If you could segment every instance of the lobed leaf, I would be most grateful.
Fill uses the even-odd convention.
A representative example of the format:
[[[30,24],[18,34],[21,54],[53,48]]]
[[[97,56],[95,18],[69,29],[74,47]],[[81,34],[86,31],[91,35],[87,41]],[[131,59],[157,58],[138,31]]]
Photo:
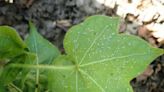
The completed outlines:
[[[149,63],[151,63],[155,58],[164,53],[164,50],[159,49],[151,47],[148,43],[141,39],[137,37],[129,35],[122,34],[118,34],[119,18],[112,18],[105,16],[96,15],[88,18],[82,23],[78,25],[71,28],[66,35],[64,41],[64,46],[66,51],[66,55],[58,58],[54,62],[54,67],[60,66],[64,68],[60,69],[56,69],[49,71],[49,83],[50,92],[131,92],[133,91],[130,85],[129,81],[135,77],[143,71]]]

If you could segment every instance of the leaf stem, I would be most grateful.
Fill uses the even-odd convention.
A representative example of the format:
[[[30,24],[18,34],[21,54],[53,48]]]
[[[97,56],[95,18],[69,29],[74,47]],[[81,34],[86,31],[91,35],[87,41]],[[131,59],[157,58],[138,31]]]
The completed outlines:
[[[36,85],[35,92],[39,92],[39,87],[38,89],[39,85],[39,69],[37,67],[36,72]],[[38,55],[36,58],[37,63],[36,61],[36,66],[40,65],[39,64]]]
[[[23,64],[10,64],[10,67],[21,68],[26,68],[35,69],[39,69],[52,70],[70,70],[76,68],[76,67],[72,65],[73,66],[62,66],[48,65],[37,65]]]
[[[16,89],[18,92],[23,92],[23,91],[12,83],[9,84],[9,85]]]

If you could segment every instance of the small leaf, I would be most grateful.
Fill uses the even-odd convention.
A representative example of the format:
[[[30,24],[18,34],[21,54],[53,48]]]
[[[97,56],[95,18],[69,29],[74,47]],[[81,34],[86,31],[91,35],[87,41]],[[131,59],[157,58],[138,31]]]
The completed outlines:
[[[37,57],[38,57],[38,61],[39,63],[43,63],[47,64],[51,63],[53,59],[57,57],[60,53],[58,49],[48,41],[45,39],[39,34],[38,33],[36,27],[31,22],[29,23],[30,29],[30,33],[26,40],[26,42],[30,51],[31,52],[36,53]]]
[[[137,37],[129,35],[122,34],[118,34],[118,28],[119,18],[110,18],[105,16],[101,16],[97,15],[98,16],[93,16],[89,18],[84,22],[78,25],[71,28],[66,35],[64,41],[64,45],[67,55],[62,57],[57,58],[54,62],[54,67],[59,66],[64,68],[60,69],[54,69],[49,72],[49,83],[50,92],[133,92],[129,82],[131,79],[135,77],[143,71],[149,63],[151,63],[155,58],[164,53],[164,51],[160,49],[151,47],[148,43],[141,39]],[[69,68],[69,66],[74,66],[74,68]]]
[[[13,28],[6,26],[0,26],[0,59],[7,59],[12,58],[19,55],[24,52],[24,49],[27,48],[25,44],[22,40],[18,34]]]
[[[60,53],[58,49],[48,41],[45,39],[39,34],[38,33],[36,28],[30,21],[29,23],[30,29],[30,33],[26,40],[27,45],[30,51],[31,52],[36,54],[36,61],[35,63],[36,67],[40,65],[38,64],[51,64],[52,62]],[[40,86],[42,85],[40,83],[42,82],[41,77],[41,75],[47,75],[47,72],[43,71],[41,71],[38,69],[36,69],[36,76],[32,76],[35,77],[36,77],[35,80],[35,85],[38,85],[38,87],[29,86],[24,89],[30,89],[32,90],[34,87],[36,92],[37,92],[42,90]],[[29,79],[28,77],[27,79]]]

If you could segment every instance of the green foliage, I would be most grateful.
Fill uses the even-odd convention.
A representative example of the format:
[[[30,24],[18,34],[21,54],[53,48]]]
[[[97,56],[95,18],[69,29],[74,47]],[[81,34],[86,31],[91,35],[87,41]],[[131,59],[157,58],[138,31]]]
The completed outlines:
[[[28,48],[26,46],[26,45],[22,40],[18,34],[13,28],[6,26],[0,26],[0,60],[5,59],[12,58],[24,52],[24,49]]]
[[[30,33],[25,42],[26,42],[27,45],[30,51],[31,52],[36,53],[38,60],[37,62],[39,63],[46,64],[50,64],[53,60],[53,59],[57,57],[60,53],[57,48],[48,41],[42,37],[42,36],[37,33],[37,30],[34,25],[30,22],[29,24],[30,28]]]
[[[3,92],[61,92],[126,92],[132,92],[132,89],[129,83],[130,80],[135,77],[139,74],[145,69],[147,65],[157,57],[163,54],[164,50],[156,48],[151,47],[148,43],[137,37],[129,35],[122,34],[118,34],[119,18],[112,18],[105,16],[96,15],[88,18],[82,23],[71,28],[67,33],[64,40],[64,46],[66,54],[61,55],[57,48],[38,34],[34,25],[30,21],[30,33],[24,43],[16,32],[16,31],[9,27],[5,26],[0,27],[0,46],[0,60],[6,60],[6,62],[1,70],[2,72],[0,76],[1,79],[0,84],[0,91]]]
[[[14,57],[16,58],[11,59],[11,62],[6,64],[0,77],[0,78],[4,80],[1,80],[2,83],[6,85],[10,83],[14,80],[15,80],[15,78],[19,75],[20,71],[22,72],[23,72],[22,79],[23,77],[26,73],[24,73],[28,70],[27,69],[23,69],[23,71],[22,70],[22,68],[14,68],[9,65],[15,64],[19,63],[17,64],[30,64],[32,63],[30,62],[35,60],[35,55],[34,55],[30,53],[26,53],[21,55]]]
[[[38,34],[36,29],[32,23],[29,23],[30,27],[30,33],[28,37],[26,38],[25,42],[22,41],[20,37],[16,32],[16,31],[9,27],[5,26],[6,30],[5,32],[2,26],[2,29],[0,29],[0,33],[2,36],[0,35],[0,39],[7,39],[11,42],[4,43],[9,48],[2,49],[2,52],[6,51],[6,53],[7,53],[5,59],[7,59],[8,62],[3,66],[2,72],[0,77],[2,80],[0,81],[0,85],[5,85],[0,87],[1,90],[0,91],[3,92],[2,89],[5,90],[6,86],[8,87],[7,92],[16,92],[20,90],[21,90],[24,92],[33,92],[35,89],[37,92],[40,91],[48,90],[43,88],[45,87],[40,88],[36,88],[35,85],[44,86],[42,85],[38,83],[44,83],[44,85],[45,86],[46,86],[47,74],[46,75],[45,71],[41,71],[38,69],[27,69],[26,67],[30,66],[31,68],[32,64],[34,67],[40,65],[40,64],[44,64],[49,65],[60,53],[56,47],[54,46],[48,41]],[[7,52],[9,49],[11,46],[11,53]],[[10,57],[11,55],[10,53],[14,54],[13,55],[11,59]],[[4,46],[2,45],[4,44],[0,44],[0,47]],[[0,56],[4,56],[3,52]],[[13,43],[17,43],[18,44],[13,44]],[[0,58],[0,59],[4,59],[5,58]],[[22,47],[22,48],[19,47],[23,46]],[[23,47],[24,45],[24,49]],[[8,54],[8,58],[7,56]]]
[[[28,37],[27,37],[26,41],[25,41],[28,47],[30,52],[35,53],[36,55],[35,65],[38,66],[40,64],[47,64],[47,65],[52,63],[52,62],[60,53],[58,49],[48,41],[42,37],[42,36],[38,34],[37,30],[34,25],[30,22],[29,21],[30,33]],[[40,69],[36,69],[36,80],[35,79],[33,80],[36,81],[36,83],[34,82],[33,85],[32,84],[30,88],[27,89],[29,90],[32,87],[34,87],[35,89],[35,85],[37,85],[41,85],[38,83],[42,80],[39,80],[39,78],[44,78],[48,76],[46,76],[47,74],[43,71],[38,70]],[[36,91],[40,91],[39,89],[41,88],[37,88]],[[30,92],[31,92],[31,91],[27,91]]]

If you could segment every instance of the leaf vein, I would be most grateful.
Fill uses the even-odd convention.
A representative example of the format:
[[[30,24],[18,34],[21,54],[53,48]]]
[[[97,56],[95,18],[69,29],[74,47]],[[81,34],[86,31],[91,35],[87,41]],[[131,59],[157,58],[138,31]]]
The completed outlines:
[[[82,59],[81,59],[79,64],[81,64],[84,60],[88,53],[94,45],[96,42],[101,36],[109,26],[108,24],[100,33],[97,37],[96,35],[96,37],[91,44],[82,57]]]
[[[89,74],[84,71],[80,69],[78,70],[80,71],[90,79],[97,87],[101,89],[102,92],[106,92],[102,87],[102,86],[98,84],[96,80],[89,75]]]
[[[90,65],[102,63],[106,62],[110,60],[119,59],[126,58],[134,56],[137,56],[146,55],[146,53],[142,54],[135,54],[123,56],[115,57],[110,58],[112,57],[106,59],[95,61],[90,62],[92,63],[88,63],[86,64],[80,65],[80,67],[82,67]]]
[[[76,92],[78,92],[78,73],[77,75],[78,72],[76,70]]]

